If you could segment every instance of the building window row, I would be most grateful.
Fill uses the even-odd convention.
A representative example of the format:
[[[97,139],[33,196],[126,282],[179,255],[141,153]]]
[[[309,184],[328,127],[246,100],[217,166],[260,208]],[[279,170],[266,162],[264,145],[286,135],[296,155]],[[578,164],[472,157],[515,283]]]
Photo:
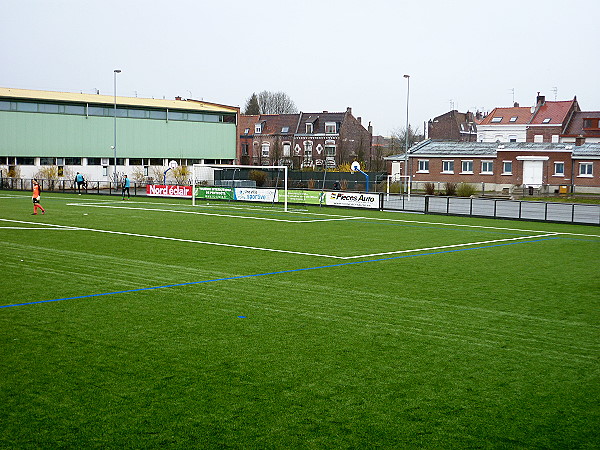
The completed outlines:
[[[76,157],[39,157],[39,166],[80,166],[85,165],[89,166],[114,165],[114,158],[86,157],[88,158]],[[124,166],[167,166],[172,159],[154,158],[117,158],[117,165]],[[0,165],[36,165],[36,157],[10,157],[0,156]],[[203,161],[200,159],[175,159],[179,165],[188,165],[199,164]]]
[[[593,162],[579,162],[579,166],[578,176],[583,177],[593,177]],[[460,174],[474,174],[474,165],[473,160],[461,160],[461,170]],[[480,174],[489,175],[493,174],[494,161],[490,160],[482,160]],[[454,174],[454,160],[442,160],[442,174]],[[553,176],[559,176],[564,177],[565,173],[565,162],[554,162],[554,172]],[[513,175],[513,161],[502,161],[502,171],[501,175]],[[425,159],[419,159],[418,164],[417,173],[429,173],[429,160]]]
[[[103,106],[84,104],[80,105],[72,104],[61,104],[47,103],[6,101],[0,100],[0,111],[26,112],[56,114],[78,115],[87,116],[112,117],[115,115],[114,107]],[[120,118],[154,119],[163,120],[201,122],[218,123],[235,123],[235,115],[221,114],[211,114],[197,113],[165,109],[154,109],[132,108],[117,107],[116,116]]]

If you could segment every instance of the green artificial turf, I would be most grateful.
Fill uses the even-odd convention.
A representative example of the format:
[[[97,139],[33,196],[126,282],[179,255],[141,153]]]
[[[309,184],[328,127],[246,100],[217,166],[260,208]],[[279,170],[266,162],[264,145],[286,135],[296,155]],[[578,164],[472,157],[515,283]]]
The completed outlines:
[[[598,359],[600,352],[600,228],[593,227],[321,208],[297,209],[288,213],[267,205],[213,204],[192,208],[189,200],[139,199],[124,203],[115,198],[43,194],[47,215],[31,216],[31,198],[6,191],[0,195],[1,290],[0,315],[0,448],[599,448],[600,440]]]

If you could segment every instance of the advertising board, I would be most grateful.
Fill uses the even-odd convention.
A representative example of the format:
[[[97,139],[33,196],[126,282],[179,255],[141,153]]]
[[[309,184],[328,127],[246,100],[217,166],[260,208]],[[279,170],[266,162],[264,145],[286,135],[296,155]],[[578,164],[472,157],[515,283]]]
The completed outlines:
[[[338,191],[336,192],[326,192],[326,205],[335,206],[379,209],[379,194],[359,193],[350,193]]]
[[[227,187],[196,187],[195,197],[199,199],[220,200],[234,200],[234,192],[233,188]]]
[[[278,191],[275,189],[246,188],[245,188],[235,188],[235,200],[241,201],[260,202],[278,202]]]
[[[325,203],[324,194],[322,199],[322,193],[317,191],[290,190],[288,190],[287,194],[289,203],[315,204],[319,205]]]
[[[173,197],[186,198],[192,198],[192,186],[184,186],[162,185],[146,185],[146,192],[147,196]]]

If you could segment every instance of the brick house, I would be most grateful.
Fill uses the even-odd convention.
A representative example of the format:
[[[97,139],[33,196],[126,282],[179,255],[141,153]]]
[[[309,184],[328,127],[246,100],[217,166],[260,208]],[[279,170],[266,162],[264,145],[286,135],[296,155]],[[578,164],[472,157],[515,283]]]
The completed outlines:
[[[372,138],[372,130],[370,126],[365,130],[360,117],[354,118],[350,107],[345,112],[333,112],[268,115],[241,115],[238,124],[239,139],[238,160],[241,164],[260,165],[286,165],[295,169],[309,167],[316,168],[327,167],[331,168],[357,159],[369,164],[374,156],[371,148]]]
[[[587,143],[600,143],[600,111],[579,111],[574,112],[568,124],[561,134],[560,138],[561,142],[578,144]]]
[[[520,107],[518,103],[509,108],[496,108],[481,121],[477,128],[477,142],[521,142],[556,143],[560,142],[560,136],[573,114],[580,110],[576,97],[569,101],[546,101],[545,96],[537,95],[535,107]]]
[[[477,142],[477,126],[478,118],[471,112],[461,113],[456,110],[452,110],[442,115],[430,120],[427,125],[427,135],[430,139],[441,140],[446,140],[458,142]]]
[[[412,147],[409,151],[409,171],[412,176],[413,185],[418,188],[427,182],[485,184],[486,190],[514,192],[527,187],[532,187],[543,192],[556,192],[559,186],[570,186],[575,192],[600,192],[600,143],[591,143],[578,146],[562,143],[488,143],[484,142],[470,143],[461,143],[427,140]],[[404,159],[404,154],[385,158],[391,164]]]

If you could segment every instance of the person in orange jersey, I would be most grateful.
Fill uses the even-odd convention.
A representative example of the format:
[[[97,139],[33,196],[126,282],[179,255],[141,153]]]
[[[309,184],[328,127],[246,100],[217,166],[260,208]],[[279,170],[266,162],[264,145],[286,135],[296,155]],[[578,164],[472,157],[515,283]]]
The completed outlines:
[[[41,206],[40,201],[41,193],[41,189],[37,179],[33,179],[32,183],[33,191],[32,198],[34,210],[33,215],[37,215],[37,208],[41,209],[42,214],[45,214],[45,209]]]

